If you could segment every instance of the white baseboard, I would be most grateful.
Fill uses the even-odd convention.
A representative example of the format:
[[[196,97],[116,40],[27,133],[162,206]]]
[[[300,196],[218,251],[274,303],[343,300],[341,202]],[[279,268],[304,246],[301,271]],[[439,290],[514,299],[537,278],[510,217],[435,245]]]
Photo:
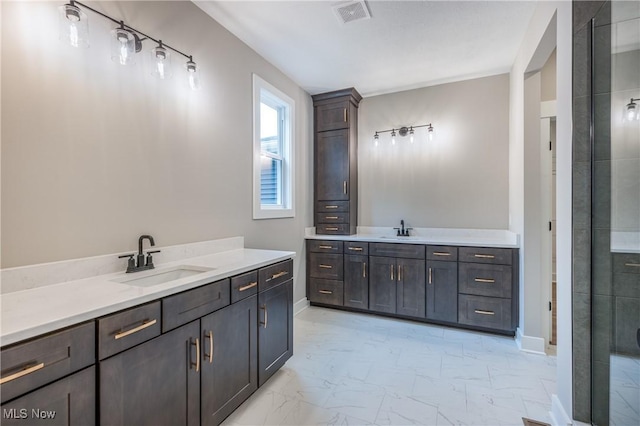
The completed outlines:
[[[556,394],[552,394],[552,403],[551,410],[549,413],[553,426],[570,426],[574,424],[571,419],[568,415],[562,404]]]
[[[526,352],[539,354],[546,355],[545,348],[545,339],[539,337],[527,336],[523,334],[521,329],[517,327],[516,336],[516,342],[520,350]]]
[[[306,297],[293,304],[295,305],[293,306],[294,310],[294,316],[298,314],[310,306],[310,304],[307,298]]]

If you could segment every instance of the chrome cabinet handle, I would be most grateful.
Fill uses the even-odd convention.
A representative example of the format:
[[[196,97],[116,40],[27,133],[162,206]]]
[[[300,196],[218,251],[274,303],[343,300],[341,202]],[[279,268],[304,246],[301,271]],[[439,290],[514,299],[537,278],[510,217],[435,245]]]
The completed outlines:
[[[362,270],[362,274],[363,278],[366,278],[366,262],[363,262],[362,265],[363,265]]]
[[[213,333],[211,329],[205,336],[206,339],[209,339],[209,354],[205,353],[204,354],[205,359],[209,358],[208,359],[210,364],[213,362],[214,344]]]
[[[331,265],[319,264],[320,269],[321,268],[328,269],[332,269],[333,267]]]
[[[336,227],[325,227],[325,230],[330,231],[338,231],[338,228]]]
[[[625,266],[632,267],[640,267],[640,263],[625,263]]]
[[[39,364],[33,365],[29,367],[25,367],[20,371],[5,377],[0,378],[0,385],[14,380],[19,378],[30,374],[43,368],[44,368],[45,364],[40,362]]]
[[[328,220],[336,220],[340,217],[336,216],[325,216],[325,219]]]
[[[438,256],[451,256],[451,253],[445,252],[433,252],[433,255]]]
[[[336,205],[327,205],[326,204],[325,209],[336,209],[339,207]]]
[[[343,111],[343,121],[346,122],[347,122],[347,108],[344,108]]]
[[[354,251],[363,251],[363,248],[361,247],[350,247],[347,249]]]
[[[332,294],[332,291],[324,290],[319,290],[319,293],[324,294]]]
[[[402,265],[398,265],[398,272],[397,274],[398,278],[397,276],[398,281],[402,281],[402,272],[403,270]]]
[[[390,265],[390,277],[391,281],[395,281],[394,274],[394,265],[392,265],[394,264]]]
[[[480,310],[475,310],[474,312],[478,314],[487,315],[494,315],[496,314],[492,311]]]
[[[141,325],[126,331],[120,332],[116,334],[115,333],[114,339],[119,339],[130,335],[140,331],[156,324],[157,321],[158,320],[154,319],[150,321],[144,321]]]
[[[261,321],[260,324],[262,324],[265,329],[267,328],[268,316],[267,307],[266,303],[265,305],[264,303],[260,309],[264,310],[264,321]]]
[[[495,283],[495,281],[494,279],[476,278],[474,280],[475,282],[486,283]]]
[[[343,181],[343,193],[346,194],[347,194],[347,181]]]
[[[318,247],[321,249],[333,249],[333,246],[329,245],[319,245]]]
[[[238,291],[239,290],[241,292],[245,291],[249,289],[257,286],[259,284],[256,282],[251,282],[251,283],[245,286],[239,287]]]
[[[429,284],[433,284],[432,275],[432,269],[430,266],[428,269],[428,282]]]

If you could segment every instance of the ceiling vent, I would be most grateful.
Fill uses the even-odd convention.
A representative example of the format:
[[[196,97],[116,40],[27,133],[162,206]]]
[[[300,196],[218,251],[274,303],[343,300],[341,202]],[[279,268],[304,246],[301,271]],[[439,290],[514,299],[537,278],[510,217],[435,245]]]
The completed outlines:
[[[346,24],[354,21],[366,19],[370,19],[371,17],[366,4],[364,0],[359,1],[351,1],[333,6],[333,10],[341,24]]]

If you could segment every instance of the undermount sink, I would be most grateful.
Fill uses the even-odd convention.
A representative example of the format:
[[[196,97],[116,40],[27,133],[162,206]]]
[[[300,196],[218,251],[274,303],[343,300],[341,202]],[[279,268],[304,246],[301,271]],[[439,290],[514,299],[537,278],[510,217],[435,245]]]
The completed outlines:
[[[127,275],[126,277],[112,280],[112,281],[129,285],[141,287],[148,287],[166,283],[210,271],[216,268],[211,268],[181,265],[176,267],[165,269],[154,270],[144,273],[144,276]]]

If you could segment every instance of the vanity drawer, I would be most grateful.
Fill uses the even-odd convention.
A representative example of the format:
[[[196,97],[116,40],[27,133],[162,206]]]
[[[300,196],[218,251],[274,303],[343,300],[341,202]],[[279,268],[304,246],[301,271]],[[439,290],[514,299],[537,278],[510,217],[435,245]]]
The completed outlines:
[[[262,268],[259,271],[259,292],[261,292],[285,282],[293,278],[293,261],[291,259]]]
[[[40,337],[2,349],[0,355],[2,362],[0,392],[2,403],[95,363],[95,323],[91,321],[68,329]]]
[[[395,257],[404,258],[425,259],[425,246],[423,245],[406,244],[396,243],[371,243],[369,246],[369,254],[372,256]]]
[[[346,224],[316,224],[316,234],[331,235],[349,235],[349,230],[350,228],[348,223]]]
[[[349,222],[349,213],[321,213],[316,215],[316,223],[329,224],[340,223],[340,224]]]
[[[349,201],[317,201],[316,204],[316,213],[330,213],[345,212],[349,212]]]
[[[256,269],[255,271],[247,272],[247,273],[232,277],[231,280],[231,303],[234,303],[252,295],[257,294],[258,288],[258,273]]]
[[[190,290],[162,299],[162,331],[165,332],[204,316],[214,311],[229,305],[230,303],[230,281],[228,278]]]
[[[309,273],[312,278],[320,278],[334,280],[343,280],[343,255],[339,254],[329,254],[311,253],[310,258]]]
[[[459,265],[459,292],[461,293],[485,296],[511,298],[512,294],[512,269],[510,266],[485,264],[465,263],[460,262]]]
[[[308,248],[310,252],[327,253],[332,253],[339,254],[343,253],[343,241],[318,240],[307,240]]]
[[[458,247],[452,246],[432,246],[430,245],[426,247],[426,254],[427,260],[450,261],[454,262],[458,260]]]
[[[458,253],[458,260],[461,262],[488,263],[507,265],[512,265],[513,252],[512,249],[498,248],[467,247],[466,247],[460,247]]]
[[[148,340],[149,340],[161,334],[161,305],[160,300],[152,303],[136,307],[98,319],[97,321],[98,335],[98,349],[99,359],[101,360]]]
[[[339,306],[343,306],[343,281],[330,280],[324,279],[318,279],[312,278],[310,282],[310,293],[309,297],[311,302]]]
[[[495,298],[460,294],[458,300],[458,322],[461,324],[503,330],[512,330],[511,321],[511,299]]]
[[[345,253],[357,255],[368,255],[369,249],[368,251],[369,244],[366,242],[345,242]]]

